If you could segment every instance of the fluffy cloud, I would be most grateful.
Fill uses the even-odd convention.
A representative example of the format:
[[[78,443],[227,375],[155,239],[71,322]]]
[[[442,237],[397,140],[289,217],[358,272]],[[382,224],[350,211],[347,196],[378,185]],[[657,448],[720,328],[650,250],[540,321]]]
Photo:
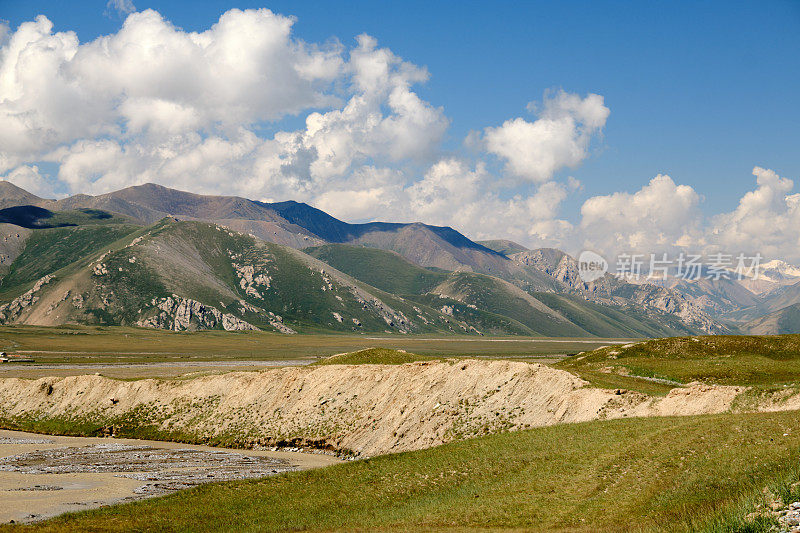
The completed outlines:
[[[752,174],[756,177],[756,188],[744,194],[733,211],[721,213],[711,217],[704,217],[700,209],[701,198],[692,187],[675,183],[668,175],[658,175],[636,193],[619,192],[590,198],[583,203],[576,242],[583,249],[593,249],[612,257],[620,253],[642,253],[683,252],[710,255],[720,252],[734,256],[741,254],[752,256],[758,253],[767,259],[777,258],[800,263],[800,193],[795,193],[793,180],[782,177],[772,170],[755,167]]]
[[[485,239],[500,237],[515,239],[532,246],[540,246],[562,244],[571,237],[572,227],[567,221],[556,219],[560,205],[571,191],[579,185],[577,181],[571,179],[567,185],[551,181],[538,186],[532,193],[504,198],[501,191],[494,189],[495,181],[487,171],[485,165],[480,162],[473,170],[462,160],[452,158],[440,161],[432,167],[422,179],[406,189],[409,209],[421,220],[436,224],[455,226],[474,238]]]
[[[358,46],[351,52],[348,66],[356,91],[344,107],[324,113],[311,113],[306,120],[306,129],[280,139],[286,152],[308,151],[314,154],[308,173],[312,179],[327,180],[345,175],[355,166],[368,160],[381,160],[395,162],[411,159],[424,160],[434,155],[449,123],[441,108],[435,108],[422,100],[411,89],[411,85],[427,80],[427,72],[402,60],[386,49],[378,49],[373,38],[362,34],[358,39]]]
[[[600,250],[609,254],[638,252],[649,253],[672,251],[699,243],[701,239],[700,230],[702,215],[699,207],[700,197],[692,187],[685,185],[677,185],[668,175],[658,175],[636,193],[619,192],[609,195],[592,197],[585,202],[581,209],[582,220],[580,226],[585,248]]]
[[[131,0],[108,0],[106,7],[106,15],[109,16],[112,10],[120,16],[124,16],[136,11],[136,7]]]
[[[549,181],[557,171],[564,167],[575,167],[587,157],[591,138],[603,128],[610,111],[604,105],[602,96],[591,94],[583,99],[576,95],[559,91],[554,96],[546,97],[538,119],[532,122],[517,118],[506,121],[502,126],[485,129],[484,140],[487,150],[505,161],[507,171],[516,176],[535,182]],[[529,104],[530,111],[537,108]]]
[[[737,253],[759,253],[770,258],[777,257],[796,261],[800,260],[800,193],[791,194],[794,186],[793,180],[780,177],[776,172],[756,166],[752,172],[756,177],[757,188],[745,194],[734,211],[713,217],[708,239],[716,249]]]
[[[52,185],[40,173],[39,168],[35,165],[30,166],[26,165],[22,165],[7,174],[3,179],[34,194],[45,197],[52,196]]]
[[[0,144],[3,148],[0,172],[64,144],[98,136],[124,137],[145,132],[159,136],[194,131],[229,131],[240,126],[296,113],[313,106],[326,106],[338,100],[326,91],[329,82],[340,74],[343,63],[339,46],[319,47],[290,38],[293,19],[262,10],[229,10],[207,31],[200,33],[183,32],[151,10],[130,14],[118,32],[81,45],[73,32],[53,32],[52,24],[44,15],[19,26],[0,49],[0,119],[5,126],[0,133]]]

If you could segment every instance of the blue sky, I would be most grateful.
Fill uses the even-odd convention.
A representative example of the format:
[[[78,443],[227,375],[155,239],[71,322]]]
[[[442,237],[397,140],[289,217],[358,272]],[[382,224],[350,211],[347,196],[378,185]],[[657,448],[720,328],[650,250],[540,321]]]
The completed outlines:
[[[754,184],[750,172],[754,165],[766,166],[785,176],[800,178],[800,1],[730,2],[378,2],[370,1],[324,2],[281,1],[265,2],[192,1],[156,2],[136,0],[137,9],[155,8],[176,25],[195,32],[208,28],[228,8],[266,7],[281,14],[296,16],[295,35],[313,43],[335,38],[347,43],[365,31],[405,59],[428,68],[432,78],[417,91],[433,105],[443,106],[452,123],[446,142],[456,147],[467,133],[524,113],[526,103],[540,99],[544,89],[558,88],[582,94],[592,92],[603,95],[611,112],[602,140],[581,167],[567,172],[583,182],[585,196],[638,188],[658,173],[667,173],[678,182],[691,184],[704,198],[705,209],[713,213],[727,208]],[[119,29],[121,17],[106,15],[105,2],[17,1],[0,0],[0,15],[14,27],[42,12],[55,23],[55,30],[75,30],[82,42]],[[580,205],[581,195],[570,198],[574,208]]]
[[[325,107],[306,103],[276,122],[243,125],[260,137],[257,146],[241,139],[230,139],[229,153],[246,153],[247,165],[225,156],[224,163],[205,163],[208,172],[194,181],[191,172],[176,173],[168,160],[151,160],[155,171],[131,161],[133,149],[146,152],[164,143],[150,132],[111,134],[112,146],[101,146],[109,133],[65,135],[71,124],[45,116],[64,139],[32,155],[14,155],[0,172],[24,185],[58,175],[56,192],[97,192],[151,178],[171,186],[269,199],[296,197],[324,208],[347,220],[407,217],[455,227],[474,237],[501,236],[513,218],[528,217],[509,235],[529,244],[602,247],[601,240],[581,233],[591,223],[618,241],[668,247],[688,242],[704,247],[721,233],[720,224],[732,227],[728,244],[750,249],[769,246],[773,256],[800,237],[789,230],[800,223],[800,206],[782,201],[797,192],[785,178],[800,181],[800,0],[749,2],[475,2],[314,2],[134,1],[136,12],[152,9],[168,22],[187,32],[205,32],[229,9],[265,8],[295,19],[288,47],[298,40],[323,46],[340,42],[343,68],[321,94],[336,94],[342,101]],[[276,131],[303,131],[308,113],[337,110],[359,91],[336,89],[352,82],[351,53],[363,47],[355,38],[365,32],[395,55],[430,72],[427,82],[406,81],[429,121],[411,133],[419,138],[447,122],[447,127],[431,134],[432,155],[422,141],[406,163],[389,157],[397,147],[368,148],[338,177],[327,171],[306,182],[294,175],[278,186],[271,186],[263,152]],[[509,179],[509,158],[486,146],[493,130],[520,116],[529,127],[538,116],[525,110],[530,101],[542,108],[545,91],[585,98],[600,94],[611,115],[589,133],[590,146],[574,165],[561,161],[552,175]],[[125,18],[101,2],[0,1],[0,18],[7,21],[11,32],[40,13],[53,22],[52,33],[75,31],[81,43],[119,32]],[[456,195],[463,183],[475,186],[460,217],[425,207],[403,211],[415,201],[436,205],[436,194]],[[136,89],[136,79],[126,79],[100,112],[106,129],[129,119],[121,103]],[[61,79],[70,68],[54,67],[50,73],[58,83],[85,85],[84,105],[105,92],[98,77]],[[180,131],[188,153],[214,134],[228,141],[209,117],[191,142],[192,130]],[[754,166],[766,185],[760,194],[773,199],[733,213],[742,198],[755,189]],[[655,213],[645,236],[633,234],[623,226],[646,224],[624,209],[627,202]],[[32,86],[17,106],[31,112],[49,101]],[[785,235],[768,237],[753,219],[773,215]],[[294,170],[310,155],[284,148],[281,157],[291,157]],[[315,150],[336,144],[305,135]],[[386,99],[373,110],[394,121]],[[484,143],[478,149],[464,145],[470,132]],[[261,182],[224,187],[254,174]],[[482,216],[490,210],[508,211],[507,218]],[[178,105],[193,105],[190,95],[178,96]],[[649,184],[657,174],[668,174],[672,179]],[[527,206],[523,209],[510,200],[516,193]],[[602,215],[608,209],[616,212],[616,221]],[[478,203],[476,196],[491,196],[492,202]],[[577,178],[582,186],[575,191],[569,177]],[[263,102],[254,102],[253,112],[263,111]],[[81,76],[92,71],[85,58]],[[711,215],[729,214],[712,224]],[[94,154],[85,155],[92,141]],[[380,176],[361,177],[367,171]]]

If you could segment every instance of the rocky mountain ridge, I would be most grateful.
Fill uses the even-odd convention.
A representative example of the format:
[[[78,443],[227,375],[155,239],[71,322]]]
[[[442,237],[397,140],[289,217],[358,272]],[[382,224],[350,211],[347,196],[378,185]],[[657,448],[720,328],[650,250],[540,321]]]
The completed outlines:
[[[690,332],[721,333],[735,330],[736,324],[754,316],[734,314],[748,308],[756,317],[776,310],[764,305],[762,297],[738,285],[633,284],[609,274],[589,284],[580,280],[576,259],[556,249],[531,250],[509,240],[474,242],[451,228],[412,223],[371,222],[351,225],[303,203],[293,202],[264,203],[236,197],[198,195],[147,183],[98,196],[78,195],[59,200],[41,199],[7,182],[0,183],[0,205],[11,210],[3,227],[10,254],[0,265],[13,271],[10,277],[20,281],[19,269],[14,267],[14,254],[23,254],[32,227],[34,238],[53,227],[82,227],[93,224],[121,227],[125,224],[138,224],[143,229],[165,218],[210,223],[224,232],[299,250],[327,244],[340,244],[395,252],[416,266],[443,272],[470,272],[502,279],[538,300],[536,294],[568,295],[616,311],[658,322],[670,315]],[[215,327],[243,327],[251,322],[244,316],[235,316],[242,324],[221,318],[230,313],[216,303],[195,297],[193,289],[148,295],[147,302],[158,299],[162,308],[147,323],[166,327],[185,327],[187,311],[191,317],[187,324],[211,324]],[[250,298],[248,305],[258,308],[261,288],[269,289],[270,276],[233,257],[226,258],[235,279],[208,283],[222,294],[233,289]],[[179,245],[181,261],[200,269],[190,273],[198,279],[207,279],[207,270],[184,260],[197,252],[185,242],[162,243],[159,269],[179,271],[187,265],[172,263],[168,255]],[[443,308],[469,314],[479,293],[469,290],[437,295],[450,301],[434,307],[441,316]],[[796,303],[791,278],[793,271],[785,265],[774,263],[770,268],[779,279],[785,305]],[[348,323],[352,329],[359,317],[346,317],[332,308],[327,314],[334,320],[324,326]],[[407,317],[421,315],[414,310],[382,320],[393,325],[415,323]],[[575,322],[563,316],[564,308],[542,314],[543,320],[565,323]],[[465,331],[483,331],[480,325],[463,323],[456,328]],[[4,299],[9,305],[31,286]],[[466,284],[484,285],[478,278],[468,278]],[[518,332],[539,330],[517,324]],[[496,282],[490,290],[510,291]],[[484,315],[478,322],[497,325]],[[282,316],[281,311],[268,309],[264,312]],[[529,302],[530,313],[537,313],[536,305]],[[414,329],[402,326],[397,331],[410,332]],[[174,295],[182,300],[167,302]],[[202,309],[188,302],[198,302]]]

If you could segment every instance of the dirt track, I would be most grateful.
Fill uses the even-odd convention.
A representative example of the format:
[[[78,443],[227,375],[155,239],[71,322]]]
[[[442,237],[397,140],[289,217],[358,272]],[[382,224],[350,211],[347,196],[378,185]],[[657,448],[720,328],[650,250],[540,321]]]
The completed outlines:
[[[263,445],[296,445],[328,448],[364,456],[424,448],[452,440],[494,432],[563,423],[632,416],[682,415],[725,412],[744,389],[739,387],[711,387],[698,384],[673,390],[666,398],[655,399],[639,393],[616,394],[610,390],[595,389],[572,374],[546,366],[522,362],[474,360],[411,363],[403,365],[337,365],[272,369],[259,372],[238,372],[173,381],[163,380],[118,381],[100,376],[83,376],[32,380],[0,378],[0,417],[78,417],[111,427],[123,417],[194,437],[199,442],[218,435],[244,447]]]
[[[105,376],[118,379],[169,378],[184,376],[188,374],[208,374],[235,371],[254,371],[283,366],[302,366],[312,363],[313,359],[260,360],[185,361],[176,361],[133,363],[63,363],[56,364],[40,363],[8,363],[0,365],[0,378],[9,377],[16,377],[37,379],[42,377],[63,376],[75,376],[96,373],[100,373]]]

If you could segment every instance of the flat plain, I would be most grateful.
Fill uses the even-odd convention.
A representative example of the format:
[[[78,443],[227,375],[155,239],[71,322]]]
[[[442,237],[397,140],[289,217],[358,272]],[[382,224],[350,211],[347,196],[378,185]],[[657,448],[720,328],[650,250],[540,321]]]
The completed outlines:
[[[41,327],[35,326],[2,326],[0,330],[0,350],[34,358],[34,363],[0,364],[0,377],[22,377],[31,378],[88,374],[99,372],[106,376],[124,379],[172,377],[229,371],[256,370],[277,366],[288,366],[308,364],[328,356],[374,347],[404,350],[426,356],[448,357],[508,358],[548,363],[558,361],[567,355],[594,349],[606,345],[625,343],[628,339],[562,339],[523,337],[430,336],[426,335],[390,336],[358,335],[287,335],[263,332],[225,332],[221,331],[175,332],[137,328],[90,326]]]

